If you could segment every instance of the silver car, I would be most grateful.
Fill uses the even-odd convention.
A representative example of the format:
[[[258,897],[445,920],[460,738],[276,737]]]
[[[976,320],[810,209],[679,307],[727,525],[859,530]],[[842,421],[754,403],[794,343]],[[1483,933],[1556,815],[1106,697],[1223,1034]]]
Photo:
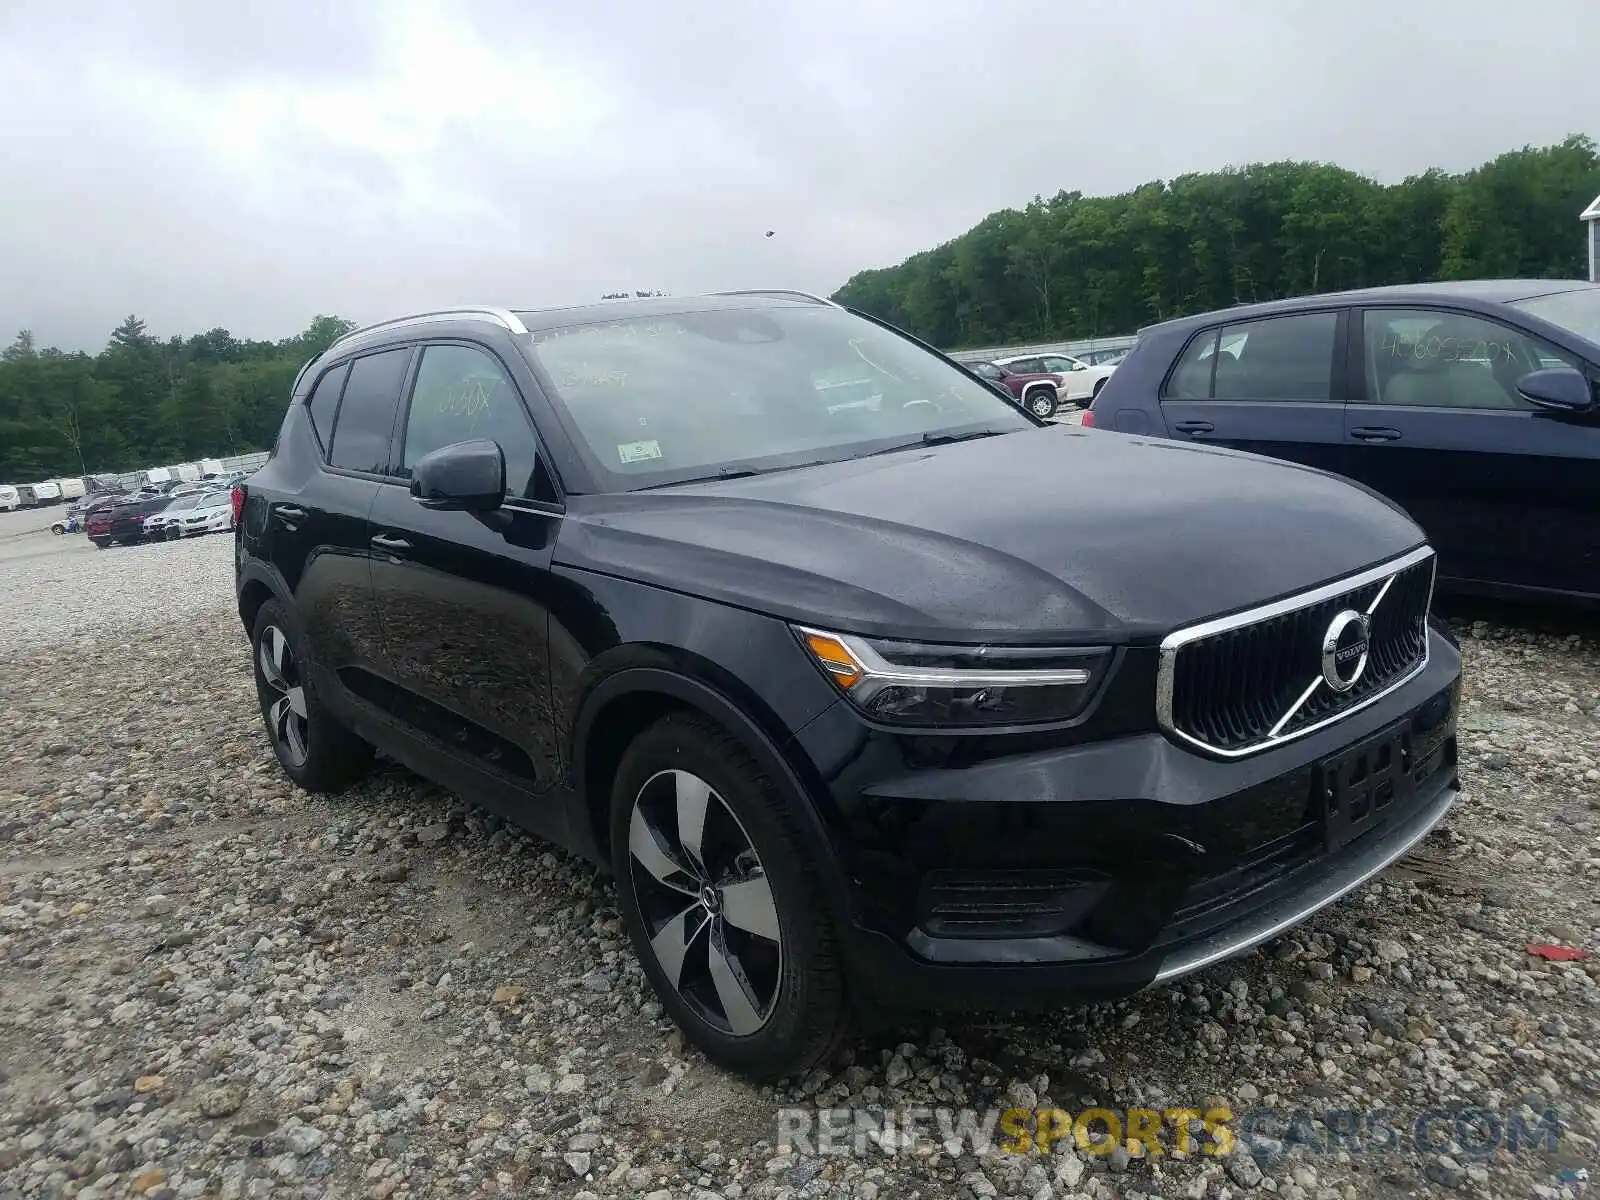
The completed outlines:
[[[168,525],[168,536],[178,538],[198,534],[230,531],[233,527],[233,516],[231,494],[227,491],[215,491],[202,494],[192,507],[179,513],[173,522]]]
[[[205,497],[205,493],[196,492],[175,497],[162,509],[146,517],[144,521],[144,532],[146,540],[159,540],[178,536],[175,526],[177,521]]]

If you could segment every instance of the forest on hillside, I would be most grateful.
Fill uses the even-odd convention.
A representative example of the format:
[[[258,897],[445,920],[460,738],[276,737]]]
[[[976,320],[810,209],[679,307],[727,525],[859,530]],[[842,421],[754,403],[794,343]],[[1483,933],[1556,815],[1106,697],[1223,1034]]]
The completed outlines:
[[[1577,214],[1600,192],[1600,153],[1593,139],[1575,135],[1554,146],[1513,151],[1459,176],[1432,170],[1388,186],[1330,164],[1278,162],[1154,181],[1119,196],[1087,197],[1075,191],[996,213],[953,241],[913,256],[898,266],[859,272],[835,294],[837,299],[881,316],[943,348],[1132,333],[1143,324],[1191,312],[1308,292],[1444,278],[1583,275],[1587,271]],[[196,335],[159,337],[130,315],[96,355],[40,347],[25,329],[0,354],[0,482],[28,482],[56,476],[119,471],[267,448],[275,437],[294,377],[301,365],[352,325],[334,316],[319,316],[299,335],[274,342],[237,339],[221,327]]]
[[[1302,162],[1258,164],[1150,182],[1121,195],[1092,197],[1071,190],[992,214],[953,241],[914,255],[897,266],[858,272],[833,298],[879,316],[944,349],[1129,334],[1152,322],[1249,302],[1383,284],[1486,277],[1587,277],[1587,262],[1578,214],[1600,193],[1600,154],[1593,139],[1575,134],[1555,146],[1514,150],[1460,175],[1431,170],[1388,186],[1336,165]]]
[[[303,333],[278,341],[238,340],[222,327],[188,337],[157,338],[133,315],[111,333],[107,346],[96,356],[38,346],[30,331],[22,331],[0,354],[0,482],[22,483],[60,476],[115,472],[269,448],[276,436],[293,381],[301,366],[354,325],[334,316],[317,316]]]

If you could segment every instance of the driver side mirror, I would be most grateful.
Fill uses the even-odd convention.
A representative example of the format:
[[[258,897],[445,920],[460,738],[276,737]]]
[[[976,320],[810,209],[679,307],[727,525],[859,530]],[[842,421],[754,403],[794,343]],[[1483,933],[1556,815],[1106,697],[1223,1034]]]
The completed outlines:
[[[503,452],[497,443],[488,439],[476,439],[443,446],[421,457],[414,465],[410,487],[411,495],[425,508],[440,511],[491,512],[499,509],[505,498],[505,465]]]
[[[1573,414],[1590,412],[1595,406],[1595,395],[1590,383],[1581,372],[1569,366],[1564,365],[1533,371],[1517,381],[1517,392],[1528,402],[1544,409]]]

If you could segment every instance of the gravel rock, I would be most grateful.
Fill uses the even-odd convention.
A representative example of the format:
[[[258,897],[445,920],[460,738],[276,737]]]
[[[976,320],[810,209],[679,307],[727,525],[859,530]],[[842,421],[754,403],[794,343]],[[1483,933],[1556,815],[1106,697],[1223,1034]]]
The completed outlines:
[[[285,781],[261,732],[244,635],[233,608],[229,538],[85,553],[65,545],[0,559],[0,1197],[205,1199],[511,1195],[686,1200],[1143,1197],[1576,1196],[1600,1157],[1600,962],[1544,963],[1524,948],[1545,940],[1600,951],[1600,638],[1577,618],[1539,617],[1557,632],[1463,622],[1462,805],[1407,860],[1258,952],[1122,1001],[1009,1020],[947,1020],[862,1036],[807,1078],[760,1089],[715,1070],[673,1030],[628,948],[611,885],[588,867],[387,762],[341,797],[307,796]],[[1433,1143],[1362,1156],[1254,1144],[1221,1160],[1203,1153],[1198,1121],[1186,1155],[1135,1153],[1082,1153],[1067,1138],[1049,1158],[901,1147],[882,1137],[861,1156],[777,1152],[779,1108],[1102,1107],[1395,1110],[1402,1131],[1417,1113],[1475,1104],[1504,1116],[1547,1101],[1559,1107],[1563,1138],[1556,1152],[1476,1156],[1438,1121]]]
[[[1264,1178],[1263,1173],[1254,1159],[1247,1154],[1234,1154],[1224,1158],[1224,1169],[1229,1178],[1240,1187],[1250,1189],[1260,1186]]]

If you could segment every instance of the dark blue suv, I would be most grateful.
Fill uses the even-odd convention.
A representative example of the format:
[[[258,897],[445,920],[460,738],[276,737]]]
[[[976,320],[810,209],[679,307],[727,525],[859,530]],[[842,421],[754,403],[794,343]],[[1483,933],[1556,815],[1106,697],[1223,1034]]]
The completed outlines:
[[[1464,592],[1600,601],[1600,285],[1574,281],[1526,280],[1425,284],[1310,296],[1187,317],[1147,328],[1086,416],[1085,423],[1104,429],[1218,444],[1304,463],[1349,477],[1401,504],[1422,525],[1439,554],[1439,586]]]

